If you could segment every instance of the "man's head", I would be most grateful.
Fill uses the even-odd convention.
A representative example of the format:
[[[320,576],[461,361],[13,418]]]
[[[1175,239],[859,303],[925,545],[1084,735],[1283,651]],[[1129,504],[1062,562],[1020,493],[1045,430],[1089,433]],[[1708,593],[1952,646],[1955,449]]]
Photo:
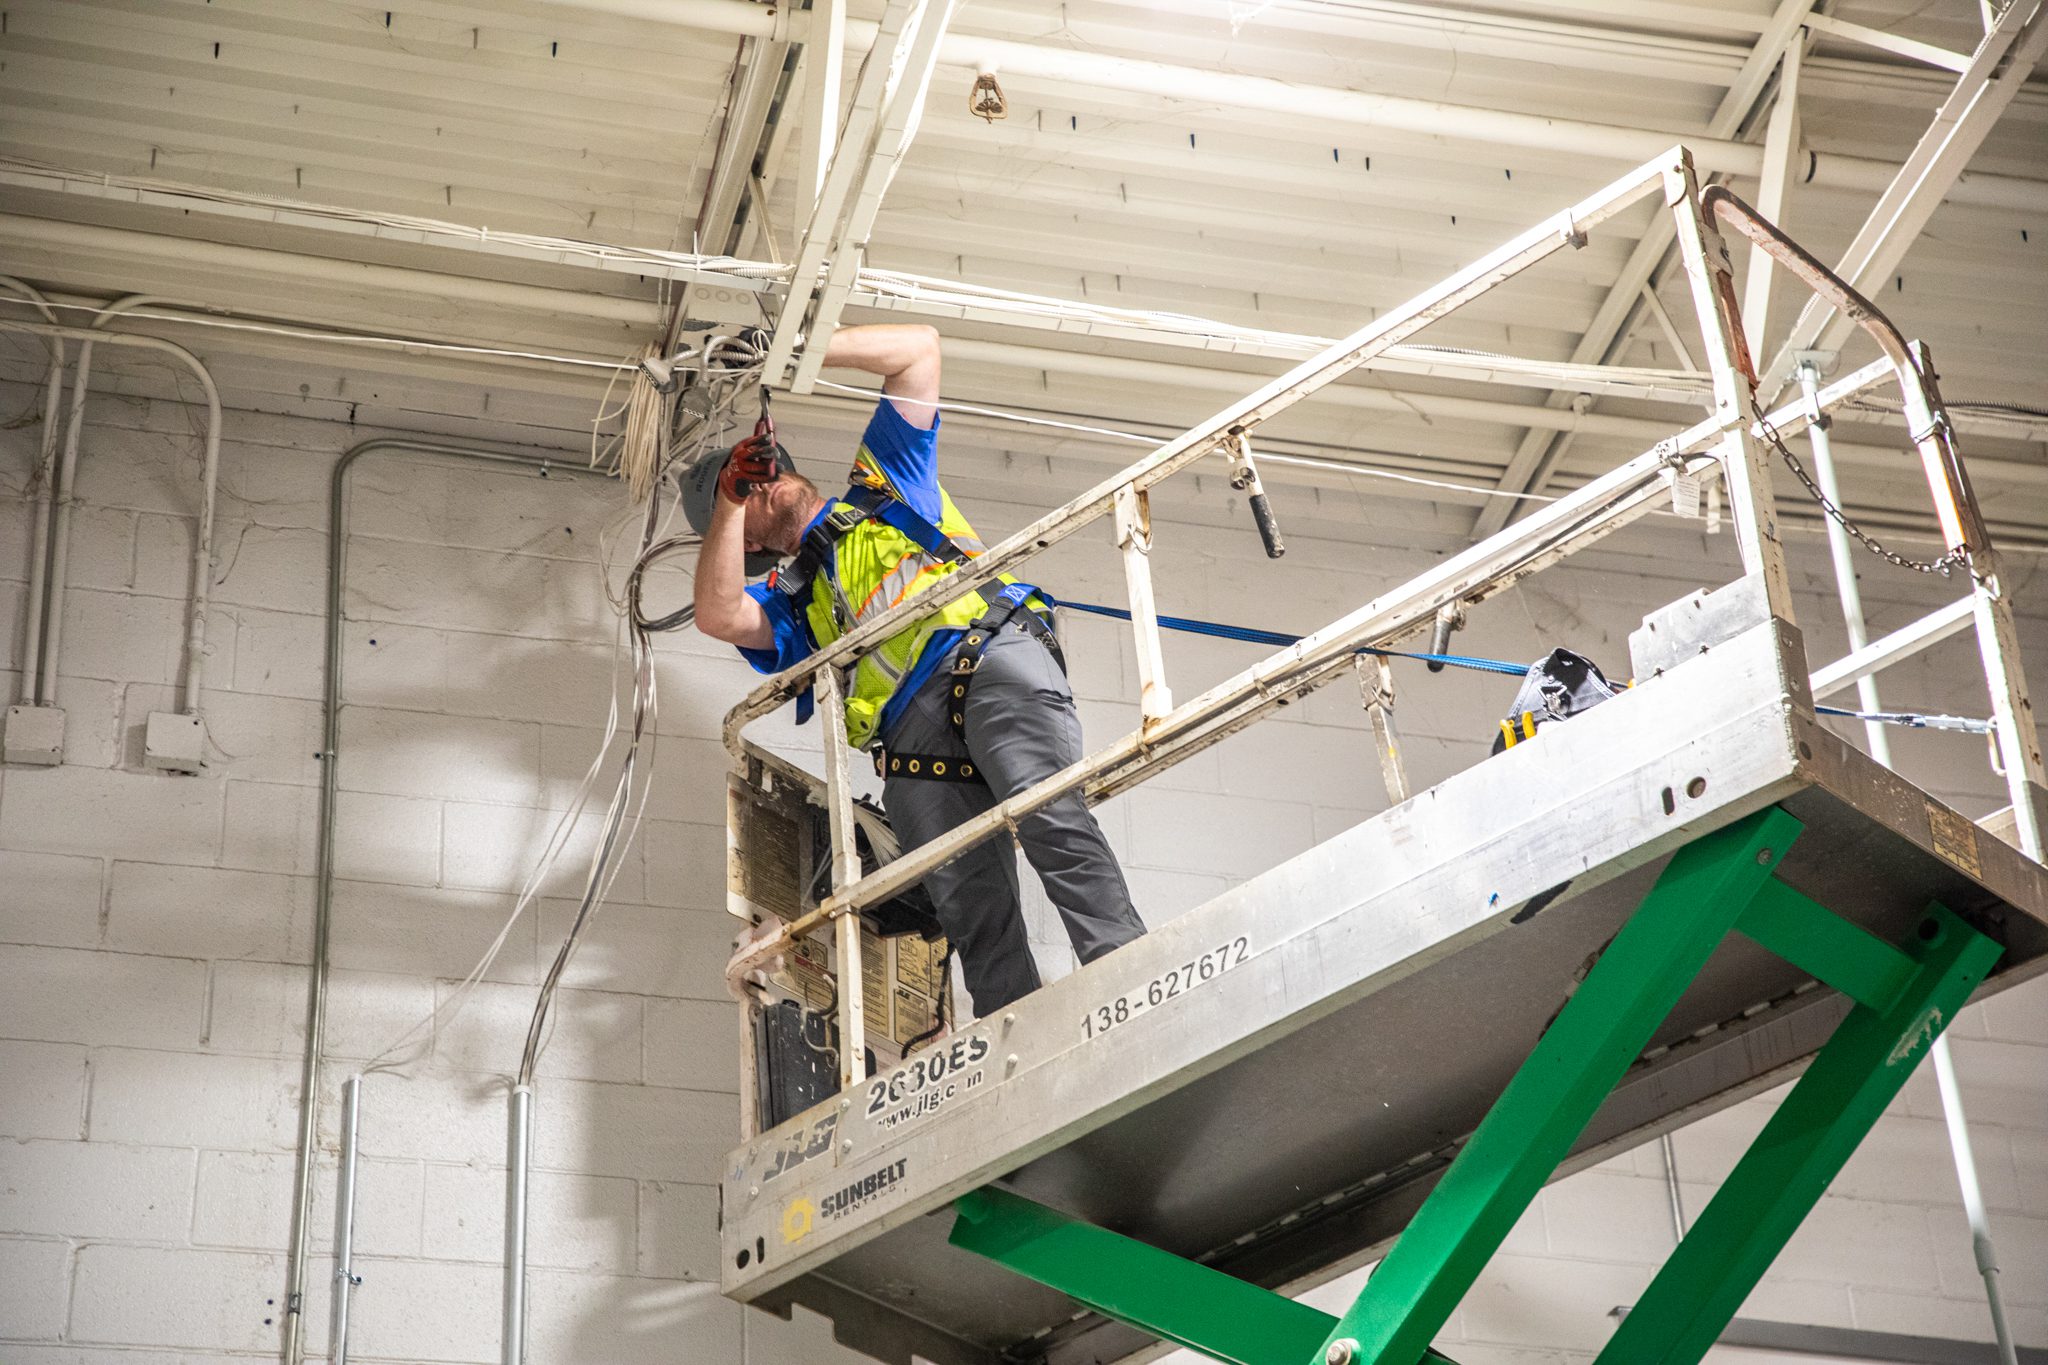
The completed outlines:
[[[745,571],[749,577],[767,573],[778,559],[798,551],[802,532],[825,502],[814,484],[795,470],[786,453],[778,445],[775,456],[776,480],[754,487],[740,506],[745,544]],[[720,486],[730,459],[712,455],[684,471],[680,477],[683,510],[692,529],[702,536],[709,531],[715,508],[730,500]]]
[[[785,469],[774,482],[755,488],[746,499],[744,506],[745,547],[749,555],[765,551],[785,556],[797,554],[804,530],[824,505],[824,500],[818,489],[809,479],[793,470]]]

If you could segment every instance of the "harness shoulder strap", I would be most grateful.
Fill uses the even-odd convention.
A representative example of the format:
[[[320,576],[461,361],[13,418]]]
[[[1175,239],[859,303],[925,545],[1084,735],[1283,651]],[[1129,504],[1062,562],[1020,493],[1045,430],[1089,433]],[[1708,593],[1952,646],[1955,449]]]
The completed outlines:
[[[820,571],[827,571],[832,566],[838,542],[857,525],[868,519],[869,512],[842,499],[806,531],[796,557],[787,568],[775,571],[771,579],[772,585],[784,594],[800,600],[809,596],[811,585]]]
[[[882,489],[866,486],[857,486],[849,490],[847,502],[862,509],[865,515],[886,525],[914,543],[927,555],[942,562],[957,563],[966,561],[969,557],[951,537],[904,502]]]

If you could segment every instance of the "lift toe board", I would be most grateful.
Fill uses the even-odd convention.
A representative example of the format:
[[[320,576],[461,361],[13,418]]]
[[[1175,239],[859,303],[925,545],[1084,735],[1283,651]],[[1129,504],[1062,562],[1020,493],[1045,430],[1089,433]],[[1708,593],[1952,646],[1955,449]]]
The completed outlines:
[[[1835,739],[1810,719],[1797,636],[1768,622],[1275,868],[834,1101],[819,1106],[731,1154],[724,1189],[724,1292],[769,1308],[799,1302],[832,1316],[843,1340],[888,1361],[1113,1361],[1151,1339],[949,1244],[952,1201],[989,1183],[1255,1285],[1302,1286],[1379,1254],[1408,1220],[1678,848],[1775,804],[1805,825],[1776,878],[1889,943],[1902,939],[1938,899],[2006,946],[1992,989],[2048,964],[2048,872]],[[1730,933],[1595,1115],[1560,1172],[1575,1169],[1787,1078],[1830,1037],[1850,1002],[1783,958]]]

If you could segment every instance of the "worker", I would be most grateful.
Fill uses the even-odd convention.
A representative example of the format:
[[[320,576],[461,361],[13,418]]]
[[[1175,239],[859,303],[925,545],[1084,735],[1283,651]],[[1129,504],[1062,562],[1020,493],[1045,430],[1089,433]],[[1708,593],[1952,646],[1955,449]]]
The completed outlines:
[[[761,673],[780,672],[905,599],[938,583],[984,547],[936,478],[941,357],[938,333],[923,324],[841,328],[832,336],[822,364],[881,375],[882,393],[856,452],[847,494],[831,500],[789,463],[765,422],[720,465],[713,460],[687,476],[685,505],[703,537],[695,580],[695,623],[704,633],[732,644]],[[861,658],[844,692],[848,742],[874,751],[884,779],[884,807],[904,849],[917,847],[1082,758],[1082,733],[1044,601],[1027,585],[1005,580],[966,594],[910,623]],[[1015,857],[1008,839],[986,840],[925,875],[924,884],[958,955],[977,1016],[986,1017],[1040,986],[1022,915]],[[1018,822],[1018,839],[1084,964],[1145,933],[1116,859],[1080,791],[1071,791]],[[746,582],[768,557],[795,557],[769,583]],[[809,693],[799,700],[799,722],[808,717]]]

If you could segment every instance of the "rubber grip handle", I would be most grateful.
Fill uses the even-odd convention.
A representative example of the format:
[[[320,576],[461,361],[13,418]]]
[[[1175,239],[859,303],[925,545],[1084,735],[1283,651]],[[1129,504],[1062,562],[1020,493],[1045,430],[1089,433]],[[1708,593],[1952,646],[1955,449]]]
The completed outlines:
[[[1262,491],[1250,495],[1249,503],[1268,557],[1276,559],[1284,555],[1285,547],[1267,497]]]
[[[1435,622],[1430,650],[1431,654],[1441,655],[1447,653],[1455,622],[1440,615]],[[1426,662],[1426,669],[1432,673],[1442,672],[1446,665],[1442,660],[1430,660]]]

